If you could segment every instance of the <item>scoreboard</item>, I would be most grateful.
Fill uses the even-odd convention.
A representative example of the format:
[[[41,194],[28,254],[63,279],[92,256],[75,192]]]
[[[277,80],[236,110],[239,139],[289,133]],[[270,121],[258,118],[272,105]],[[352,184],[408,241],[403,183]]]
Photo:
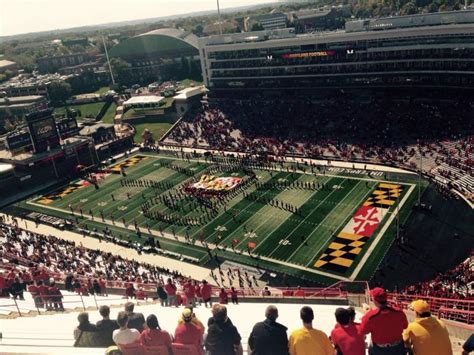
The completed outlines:
[[[59,146],[60,142],[59,134],[58,134],[55,121],[52,115],[53,109],[48,109],[41,111],[25,116],[27,121],[33,143],[33,146],[36,153],[43,152],[49,149]]]

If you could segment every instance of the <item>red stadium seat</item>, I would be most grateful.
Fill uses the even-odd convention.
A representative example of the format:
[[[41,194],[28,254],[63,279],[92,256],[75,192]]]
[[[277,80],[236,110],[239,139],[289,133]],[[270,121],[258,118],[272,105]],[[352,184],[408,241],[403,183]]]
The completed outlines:
[[[166,346],[162,345],[163,346],[143,346],[143,355],[167,355],[169,354],[168,349]]]
[[[131,343],[133,344],[120,345],[118,346],[121,351],[123,354],[124,355],[142,355],[144,354],[144,350],[142,345],[139,343]]]
[[[193,344],[185,344],[173,343],[172,345],[172,349],[173,355],[200,355],[200,353]]]

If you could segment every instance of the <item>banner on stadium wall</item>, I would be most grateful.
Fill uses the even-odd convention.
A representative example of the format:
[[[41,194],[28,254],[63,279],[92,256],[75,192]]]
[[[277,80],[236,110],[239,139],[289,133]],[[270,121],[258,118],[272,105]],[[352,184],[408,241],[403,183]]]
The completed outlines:
[[[233,189],[238,186],[241,182],[241,178],[237,177],[218,177],[211,175],[207,175],[205,174],[201,176],[199,181],[195,183],[191,184],[191,187],[195,189],[210,191],[229,191]]]
[[[282,55],[283,60],[284,59],[297,59],[302,58],[317,57],[321,57],[332,56],[336,54],[336,51],[332,50],[325,50],[323,51],[304,52],[300,53],[286,53]]]

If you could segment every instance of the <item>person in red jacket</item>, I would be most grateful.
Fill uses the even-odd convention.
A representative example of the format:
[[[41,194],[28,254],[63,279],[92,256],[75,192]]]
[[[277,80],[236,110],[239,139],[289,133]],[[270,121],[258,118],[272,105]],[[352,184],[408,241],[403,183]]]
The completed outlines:
[[[303,297],[304,299],[305,295],[305,291],[299,286],[298,286],[296,291],[294,292],[294,296],[297,297]]]
[[[29,285],[27,290],[29,291],[32,296],[35,303],[35,305],[37,308],[42,307],[42,301],[40,296],[39,293],[37,285],[34,283],[30,285]]]
[[[209,306],[212,307],[212,302],[211,298],[212,294],[212,288],[205,279],[202,281],[201,292],[202,298],[206,308],[207,308],[209,302]]]
[[[60,290],[56,285],[54,281],[53,281],[48,289],[48,294],[51,299],[51,301],[52,305],[56,311],[64,311],[64,308],[62,300],[63,296]]]
[[[145,300],[146,296],[144,290],[140,288],[136,293],[136,299],[139,300]]]
[[[194,282],[194,288],[195,292],[196,300],[199,304],[200,305],[202,304],[203,300],[201,290],[201,288],[198,282]]]
[[[167,283],[164,288],[166,293],[168,297],[167,299],[168,301],[168,305],[171,306],[177,306],[176,301],[176,292],[177,288],[170,278],[167,281]]]
[[[350,312],[348,309],[340,308],[336,308],[335,317],[337,322],[336,326],[331,333],[331,340],[338,352],[347,355],[365,355],[365,343],[364,336],[359,333],[359,326],[352,322]]]
[[[224,288],[221,288],[221,290],[219,294],[219,303],[222,304],[227,304],[228,302],[228,294]]]
[[[37,282],[37,287],[39,295],[41,299],[42,307],[51,308],[50,306],[51,300],[48,293],[48,286],[44,285],[42,281],[40,280],[38,281]]]
[[[3,273],[0,273],[0,297],[8,297],[8,295],[6,279]]]
[[[186,297],[186,305],[187,305],[193,308],[195,307],[195,289],[194,285],[191,280],[187,280],[189,281],[184,285],[184,293]]]
[[[192,310],[188,308],[184,308],[182,315],[183,322],[179,322],[179,323],[175,331],[175,338],[174,342],[181,344],[191,344],[195,346],[198,353],[200,354],[204,354],[203,349],[203,339],[204,329],[193,322],[193,318],[194,318]]]
[[[371,354],[376,355],[390,354],[391,355],[406,355],[406,350],[403,341],[402,332],[409,325],[405,314],[399,309],[388,305],[386,291],[381,288],[373,288],[370,292],[376,306],[376,308],[367,312],[362,319],[360,330],[361,335],[371,334],[372,344]]]

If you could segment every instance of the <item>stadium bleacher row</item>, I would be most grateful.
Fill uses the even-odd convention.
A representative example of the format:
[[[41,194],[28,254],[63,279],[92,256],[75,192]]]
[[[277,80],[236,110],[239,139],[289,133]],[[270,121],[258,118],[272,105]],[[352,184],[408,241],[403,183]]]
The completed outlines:
[[[223,101],[219,103],[219,109],[213,108],[185,116],[161,142],[165,145],[256,153],[268,153],[277,156],[297,156],[392,165],[422,172],[447,188],[455,188],[469,200],[474,202],[474,142],[472,122],[469,118],[474,114],[473,105],[454,105],[460,110],[454,110],[448,105],[421,103],[361,102],[346,101],[331,103],[296,102],[292,104],[272,101],[266,102],[255,99],[230,105]],[[376,119],[382,115],[387,118],[383,124]],[[297,119],[287,121],[288,114]],[[423,129],[426,124],[430,124],[430,130]],[[339,107],[337,113],[333,112],[335,106]],[[461,127],[466,133],[460,134]]]

